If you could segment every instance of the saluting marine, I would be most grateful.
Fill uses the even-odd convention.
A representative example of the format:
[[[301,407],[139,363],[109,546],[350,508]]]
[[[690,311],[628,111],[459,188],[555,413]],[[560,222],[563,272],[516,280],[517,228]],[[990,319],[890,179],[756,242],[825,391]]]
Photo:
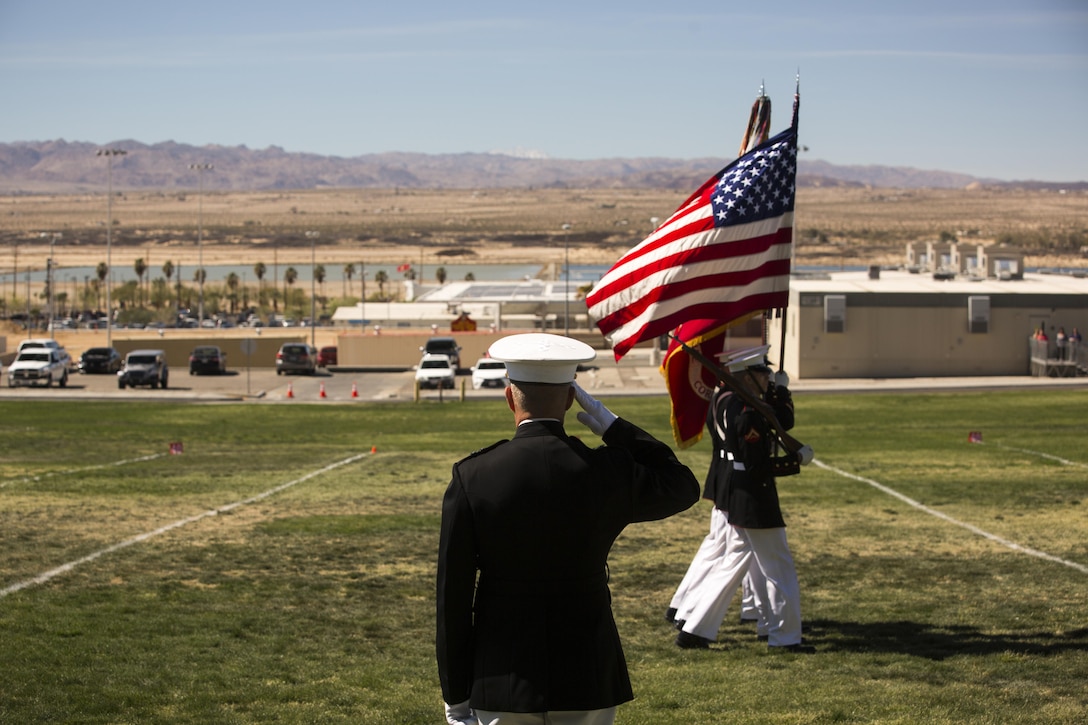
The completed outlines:
[[[517,426],[515,436],[456,463],[443,502],[437,577],[437,659],[448,723],[613,723],[617,706],[634,697],[611,605],[606,559],[616,537],[630,523],[664,518],[689,508],[699,497],[699,485],[690,470],[676,459],[669,446],[616,415],[574,383],[577,366],[596,357],[593,349],[583,343],[557,335],[535,333],[505,337],[490,346],[489,357],[506,362],[510,382],[505,395]],[[602,438],[606,445],[593,449],[564,432],[564,415],[576,399],[583,410],[577,419]]]

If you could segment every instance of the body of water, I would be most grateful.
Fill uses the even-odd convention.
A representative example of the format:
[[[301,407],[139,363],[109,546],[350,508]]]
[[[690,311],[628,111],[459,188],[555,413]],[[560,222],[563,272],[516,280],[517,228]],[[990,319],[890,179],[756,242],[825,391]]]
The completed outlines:
[[[542,276],[550,278],[553,273],[563,280],[562,266],[527,264],[439,264],[423,266],[422,273],[424,283],[434,283],[436,269],[441,266],[446,270],[446,282],[463,281],[469,273],[479,281],[497,281],[531,279]],[[243,285],[256,285],[258,281],[252,265],[208,265],[206,283],[222,284],[232,272],[236,274]],[[95,267],[57,267],[55,278],[58,289],[65,289],[65,286],[82,285],[96,278]],[[274,278],[282,283],[285,270],[292,265],[298,274],[296,285],[309,287],[311,277],[310,264],[281,265],[277,268],[267,264],[264,284],[271,284]],[[608,271],[611,265],[571,265],[570,280],[582,284],[595,281]],[[365,265],[365,279],[371,285],[378,271],[383,271],[391,282],[404,279],[404,272],[398,271],[397,264]],[[794,271],[808,273],[850,271],[868,271],[868,265],[848,266],[797,266]],[[325,269],[325,285],[344,286],[346,278],[343,264],[326,264]],[[195,284],[193,277],[196,265],[175,267],[173,283],[180,279],[187,285]],[[27,272],[21,271],[15,276],[10,269],[0,273],[0,285],[10,287],[14,276],[18,285],[27,284]],[[137,279],[134,269],[115,267],[113,281],[116,286]],[[31,284],[36,286],[46,282],[46,270],[33,270],[28,273]],[[1048,272],[1058,274],[1073,274],[1074,269],[1050,269],[1028,268],[1029,273]],[[165,277],[160,267],[151,267],[145,275],[145,281]],[[358,290],[360,282],[360,267],[357,263],[350,284]],[[420,270],[417,265],[412,265],[418,274]],[[326,289],[327,294],[335,291]]]

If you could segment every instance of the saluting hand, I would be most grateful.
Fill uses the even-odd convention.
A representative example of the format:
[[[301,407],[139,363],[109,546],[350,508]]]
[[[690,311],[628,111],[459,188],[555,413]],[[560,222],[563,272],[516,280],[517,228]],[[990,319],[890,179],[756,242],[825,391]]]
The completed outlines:
[[[575,399],[585,412],[578,412],[576,418],[584,425],[601,437],[618,417],[601,403],[585,391],[576,383],[572,383],[575,393]]]

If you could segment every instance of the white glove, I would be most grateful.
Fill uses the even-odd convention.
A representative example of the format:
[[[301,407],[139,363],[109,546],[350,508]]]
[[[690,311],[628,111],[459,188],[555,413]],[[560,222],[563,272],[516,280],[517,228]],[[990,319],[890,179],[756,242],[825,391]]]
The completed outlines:
[[[772,378],[774,385],[785,388],[788,388],[790,380],[789,375],[783,370],[779,370],[774,373]]]
[[[801,465],[808,465],[814,458],[814,450],[809,445],[805,444],[798,450],[797,455]]]
[[[602,436],[618,417],[597,400],[583,390],[577,383],[573,383],[576,401],[585,411],[577,413],[577,420],[587,427],[595,434]]]
[[[478,721],[469,704],[469,699],[463,702],[452,706],[444,702],[446,722],[450,725],[478,725]]]

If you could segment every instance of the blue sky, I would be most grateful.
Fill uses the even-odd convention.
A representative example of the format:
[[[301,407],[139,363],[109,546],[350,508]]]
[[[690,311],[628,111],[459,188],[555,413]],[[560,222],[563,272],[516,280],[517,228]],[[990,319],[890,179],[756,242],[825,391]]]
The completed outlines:
[[[750,107],[763,81],[774,104],[773,131],[788,125],[796,74],[801,76],[801,143],[810,148],[803,158],[842,164],[909,166],[1001,179],[1088,180],[1088,2],[1080,0],[815,1],[685,3],[597,0],[418,2],[231,0],[132,1],[0,0],[0,142],[49,140],[240,145],[347,157],[389,151],[440,153],[535,150],[556,158],[667,157],[734,157]]]

